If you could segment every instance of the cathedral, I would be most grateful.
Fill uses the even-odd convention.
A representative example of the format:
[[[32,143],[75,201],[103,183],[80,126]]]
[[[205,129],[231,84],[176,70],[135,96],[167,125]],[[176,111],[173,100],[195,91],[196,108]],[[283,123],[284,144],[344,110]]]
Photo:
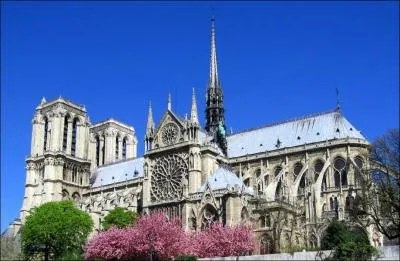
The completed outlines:
[[[368,163],[366,156],[371,146],[364,136],[342,115],[339,107],[331,111],[302,117],[235,133],[227,133],[224,114],[224,96],[218,72],[214,19],[212,19],[209,79],[206,94],[205,126],[200,126],[196,95],[193,89],[190,115],[182,117],[172,110],[172,100],[169,96],[164,114],[158,123],[154,122],[151,104],[149,104],[144,145],[144,155],[137,156],[138,138],[133,127],[114,119],[108,119],[92,125],[85,107],[63,98],[48,101],[44,97],[35,110],[32,125],[31,153],[26,159],[26,178],[25,193],[19,219],[12,226],[19,226],[23,223],[30,209],[46,202],[67,199],[72,200],[92,217],[97,232],[102,229],[102,220],[108,212],[116,207],[123,207],[144,214],[159,210],[180,218],[185,230],[200,230],[216,220],[228,225],[243,223],[250,224],[260,245],[258,253],[272,253],[290,247],[315,248],[319,246],[329,221],[333,218],[346,219],[354,202],[361,194],[361,185],[364,179],[362,170]],[[367,233],[373,245],[381,245],[382,237],[372,228]]]

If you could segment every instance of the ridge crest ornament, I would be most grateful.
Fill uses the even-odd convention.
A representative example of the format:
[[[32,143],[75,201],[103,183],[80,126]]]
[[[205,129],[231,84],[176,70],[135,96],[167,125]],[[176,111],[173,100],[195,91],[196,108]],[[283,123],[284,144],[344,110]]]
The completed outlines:
[[[177,125],[175,123],[169,122],[162,128],[161,135],[161,139],[163,143],[164,144],[168,146],[174,144],[178,138],[178,135],[179,129]]]
[[[187,178],[188,172],[188,165],[187,161],[188,155],[184,153],[179,154],[175,154],[169,155],[156,159],[152,173],[151,182],[151,201],[161,201],[181,199],[183,193],[184,179]]]

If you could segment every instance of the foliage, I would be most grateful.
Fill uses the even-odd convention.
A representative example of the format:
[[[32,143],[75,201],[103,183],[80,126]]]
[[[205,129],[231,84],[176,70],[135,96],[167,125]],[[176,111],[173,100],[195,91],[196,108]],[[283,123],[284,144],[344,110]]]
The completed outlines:
[[[126,210],[123,208],[117,207],[109,212],[105,217],[103,222],[103,226],[104,230],[108,230],[110,227],[115,226],[118,228],[122,228],[126,227],[130,225],[134,225],[136,221],[136,219],[138,215],[137,213],[132,211]]]
[[[0,260],[18,260],[22,259],[23,256],[21,250],[21,246],[20,241],[17,239],[19,238],[13,239],[1,236],[1,256]]]
[[[70,201],[63,201],[59,202],[49,202],[33,209],[28,217],[22,230],[21,241],[23,251],[27,257],[43,256],[46,261],[50,258],[57,260],[63,256],[72,252],[81,250],[86,241],[88,235],[91,231],[93,226],[93,222],[90,216],[86,213],[80,210]]]
[[[351,226],[345,223],[334,220],[330,224],[327,229],[324,237],[321,243],[321,248],[325,250],[328,249],[333,249],[333,257],[326,260],[342,260],[346,261],[355,260],[370,260],[373,255],[376,255],[377,251],[375,248],[370,245],[368,237],[366,233],[359,228]]]
[[[179,220],[174,218],[170,219],[162,212],[156,212],[149,215],[139,217],[135,227],[128,227],[120,229],[113,227],[93,237],[86,246],[85,258],[90,259],[100,258],[103,259],[141,259],[152,256],[155,260],[170,260],[180,255],[190,255],[204,257],[238,255],[245,254],[251,252],[255,249],[256,243],[249,227],[241,225],[233,227],[225,227],[221,224],[214,224],[208,229],[194,233],[185,233]]]
[[[166,260],[184,253],[186,244],[186,236],[178,219],[168,219],[166,215],[160,212],[149,215],[140,217],[135,227],[129,227],[121,229],[113,228],[101,233],[93,238],[87,245],[85,255],[87,259],[99,258],[108,259],[136,259],[145,256],[152,256],[161,260]]]
[[[234,256],[243,255],[253,252],[256,247],[256,242],[249,227],[245,225],[239,225],[232,227],[223,226],[221,223],[214,223],[208,228],[195,234],[191,235],[192,248],[191,251],[196,255],[200,257]]]
[[[399,129],[389,130],[385,135],[376,140],[373,144],[371,154],[371,162],[370,167],[362,170],[368,178],[362,183],[363,189],[363,196],[358,198],[358,201],[354,209],[351,213],[354,220],[365,227],[373,225],[390,240],[396,239],[400,238],[400,145]]]
[[[175,259],[175,261],[196,261],[197,259],[197,257],[196,256],[188,255],[179,255],[181,256],[177,256]]]

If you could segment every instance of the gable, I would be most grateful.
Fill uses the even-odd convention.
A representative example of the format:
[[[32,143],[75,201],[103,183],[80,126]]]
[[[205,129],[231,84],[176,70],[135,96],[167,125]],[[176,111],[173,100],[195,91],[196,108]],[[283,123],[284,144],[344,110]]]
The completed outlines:
[[[155,148],[165,147],[173,145],[184,141],[184,136],[185,130],[184,125],[182,120],[172,112],[169,109],[164,115],[161,120],[155,132],[154,139],[154,144]]]

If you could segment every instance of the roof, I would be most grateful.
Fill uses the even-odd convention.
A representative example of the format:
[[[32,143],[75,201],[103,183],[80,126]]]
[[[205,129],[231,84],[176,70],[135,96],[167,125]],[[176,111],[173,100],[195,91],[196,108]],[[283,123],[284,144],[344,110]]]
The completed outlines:
[[[244,188],[244,191],[250,194],[252,194],[252,189],[249,188],[245,186],[243,182],[240,178],[236,176],[236,174],[225,168],[221,167],[217,169],[215,173],[208,177],[207,181],[196,191],[200,192],[204,192],[206,188],[207,182],[210,186],[211,190],[227,189],[230,187],[235,187]]]
[[[270,125],[257,129],[231,135],[227,137],[228,147],[228,155],[230,158],[269,151],[292,147],[334,139],[343,139],[348,138],[365,139],[357,129],[338,111],[330,111],[332,112],[322,113],[317,115],[313,115],[298,119]]]
[[[93,182],[91,186],[93,188],[107,185],[115,183],[133,180],[138,178],[143,177],[143,172],[144,159],[145,158],[141,157],[120,162],[108,165],[102,166],[95,170],[92,176]]]

